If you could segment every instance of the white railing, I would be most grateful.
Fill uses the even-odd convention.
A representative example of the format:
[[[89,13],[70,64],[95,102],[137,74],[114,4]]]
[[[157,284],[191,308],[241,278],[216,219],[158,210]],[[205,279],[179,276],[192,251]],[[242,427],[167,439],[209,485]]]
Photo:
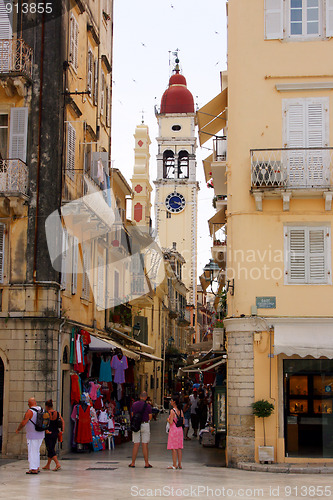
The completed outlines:
[[[22,161],[18,159],[0,159],[0,193],[16,193],[18,192],[24,194],[28,194],[28,169],[26,164]]]
[[[32,57],[33,51],[22,39],[11,40],[13,39],[0,39],[0,74],[14,73],[23,74],[31,78],[32,76]]]
[[[253,189],[258,188],[291,188],[295,189],[314,188],[324,188],[332,186],[332,170],[333,164],[332,160],[333,152],[333,148],[327,147],[321,148],[293,148],[258,150],[251,150],[251,185]]]

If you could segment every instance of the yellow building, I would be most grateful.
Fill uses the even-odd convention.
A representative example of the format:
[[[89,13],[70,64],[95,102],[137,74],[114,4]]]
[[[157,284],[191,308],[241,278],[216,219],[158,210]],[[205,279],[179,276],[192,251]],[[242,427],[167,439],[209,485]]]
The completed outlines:
[[[332,98],[333,78],[327,65],[333,47],[332,2],[277,0],[228,0],[228,86],[210,104],[211,119],[201,124],[202,142],[205,133],[216,134],[222,127],[225,131],[216,138],[213,156],[205,167],[212,172],[215,194],[219,195],[224,184],[227,189],[227,243],[228,317],[225,322],[228,354],[228,404],[227,459],[229,464],[241,461],[259,460],[258,447],[264,444],[262,420],[253,418],[251,403],[264,398],[274,404],[274,414],[266,419],[266,444],[274,447],[273,460],[280,462],[330,461],[333,457],[332,433],[333,429],[333,345],[331,332],[333,324],[331,304],[333,298],[331,236],[332,212],[332,165],[333,103]],[[224,224],[221,212],[213,222]],[[223,143],[223,157],[217,147]]]

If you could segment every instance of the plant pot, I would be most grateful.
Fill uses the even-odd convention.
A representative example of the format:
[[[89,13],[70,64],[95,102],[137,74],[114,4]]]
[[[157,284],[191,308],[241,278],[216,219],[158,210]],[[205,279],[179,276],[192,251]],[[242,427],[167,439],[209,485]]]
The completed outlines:
[[[258,446],[259,458],[259,462],[264,463],[264,462],[268,462],[273,463],[274,461],[274,446]]]

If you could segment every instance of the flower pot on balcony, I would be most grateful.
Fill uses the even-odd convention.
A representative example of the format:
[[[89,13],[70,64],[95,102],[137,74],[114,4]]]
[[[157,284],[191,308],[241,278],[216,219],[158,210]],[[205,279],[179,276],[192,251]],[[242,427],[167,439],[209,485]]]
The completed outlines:
[[[274,446],[258,446],[259,460],[260,463],[264,463],[266,462],[273,463],[274,461]]]

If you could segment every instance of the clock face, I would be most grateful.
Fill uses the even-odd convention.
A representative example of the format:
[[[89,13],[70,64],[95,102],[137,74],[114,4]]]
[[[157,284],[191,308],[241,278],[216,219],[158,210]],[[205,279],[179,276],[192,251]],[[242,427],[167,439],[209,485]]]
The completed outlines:
[[[178,213],[182,211],[185,207],[186,202],[184,196],[178,193],[174,192],[174,193],[169,194],[166,198],[165,202],[167,210],[172,213]]]

